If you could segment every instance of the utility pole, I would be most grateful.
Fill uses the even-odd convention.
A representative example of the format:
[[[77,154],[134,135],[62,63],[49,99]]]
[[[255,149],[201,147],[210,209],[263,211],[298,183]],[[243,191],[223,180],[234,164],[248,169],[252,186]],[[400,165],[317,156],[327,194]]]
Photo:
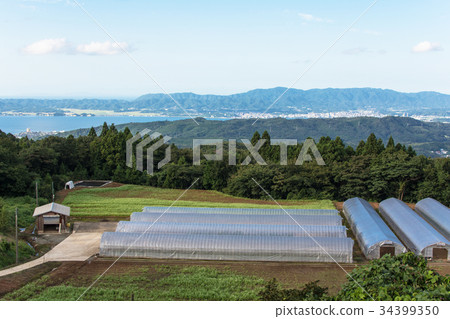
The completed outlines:
[[[38,181],[36,181],[35,187],[36,203],[36,207],[40,206],[38,204]]]
[[[19,262],[19,258],[18,243],[18,209],[16,206],[15,213],[15,241],[16,259],[16,264],[20,263]]]
[[[52,180],[52,201],[53,203],[55,198],[54,189],[54,183]]]

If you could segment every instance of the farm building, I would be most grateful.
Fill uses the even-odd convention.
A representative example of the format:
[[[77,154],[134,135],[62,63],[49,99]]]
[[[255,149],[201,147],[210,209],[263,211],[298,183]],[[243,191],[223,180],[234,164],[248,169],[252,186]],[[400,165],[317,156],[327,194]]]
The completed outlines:
[[[280,225],[296,225],[297,223],[301,225],[332,225],[337,226],[342,225],[342,218],[338,215],[293,215],[289,216],[285,214],[283,215],[267,215],[245,214],[236,214],[214,213],[204,214],[206,213],[172,213],[170,211],[164,214],[160,213],[134,212],[130,217],[130,221],[137,222],[164,222],[189,223],[225,224],[257,224]]]
[[[177,210],[173,212],[166,207],[160,207],[151,212],[134,212],[130,217],[130,221],[119,222],[115,232],[105,232],[102,237],[100,247],[100,255],[110,257],[118,256],[148,258],[171,258],[227,260],[275,261],[338,262],[351,263],[353,254],[353,240],[346,237],[346,229],[342,224],[342,219],[337,213],[329,214],[294,214],[290,216],[264,210],[228,210],[208,208],[200,209]],[[258,215],[256,211],[265,211]]]
[[[245,224],[213,224],[191,223],[167,223],[159,222],[154,224],[150,222],[136,222],[120,221],[117,226],[116,232],[124,232],[143,233],[151,229],[150,233],[175,233],[198,234],[233,235],[250,235],[291,236],[304,237],[308,236],[319,237],[338,237],[343,238],[347,237],[345,226],[311,225],[304,225],[302,228],[297,225],[267,225]]]
[[[364,254],[367,259],[376,259],[381,257],[385,254],[391,254],[392,256],[406,252],[406,249],[401,242],[390,229],[368,202],[363,199],[355,197],[344,202],[343,209],[344,214]]]
[[[415,206],[415,211],[425,219],[429,223],[441,233],[446,239],[450,241],[450,209],[439,202],[431,198],[425,198],[417,203]]]
[[[394,198],[384,200],[380,203],[379,208],[380,213],[397,235],[402,242],[414,253],[428,258],[439,259],[445,259],[450,260],[449,256],[450,242],[441,234],[403,202]]]
[[[162,213],[166,211],[172,213],[209,213],[240,214],[272,215],[286,215],[286,212],[292,215],[339,215],[338,211],[334,209],[273,209],[235,208],[220,208],[198,207],[160,207],[153,206],[149,207],[144,207],[143,212]]]
[[[59,204],[53,202],[36,208],[35,209],[32,217],[36,217],[36,225],[38,233],[42,233],[46,231],[57,231],[60,233],[65,231],[67,219],[70,215],[70,207]]]

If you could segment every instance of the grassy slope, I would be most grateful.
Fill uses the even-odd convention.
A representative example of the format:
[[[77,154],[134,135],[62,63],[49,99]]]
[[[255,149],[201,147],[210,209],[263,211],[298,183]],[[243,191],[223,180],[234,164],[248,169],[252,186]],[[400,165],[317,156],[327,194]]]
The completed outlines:
[[[124,185],[116,188],[88,188],[72,191],[63,199],[63,204],[71,207],[71,215],[76,217],[85,216],[128,216],[135,211],[142,211],[143,206],[170,206],[183,192],[183,190],[171,189],[164,189],[144,186],[128,185]],[[220,207],[253,208],[279,208],[273,201],[254,200],[235,197],[213,191],[195,190],[188,190],[175,204],[175,206],[200,207]],[[334,209],[332,202],[328,200],[321,200],[319,201],[278,201],[282,206],[288,208]]]

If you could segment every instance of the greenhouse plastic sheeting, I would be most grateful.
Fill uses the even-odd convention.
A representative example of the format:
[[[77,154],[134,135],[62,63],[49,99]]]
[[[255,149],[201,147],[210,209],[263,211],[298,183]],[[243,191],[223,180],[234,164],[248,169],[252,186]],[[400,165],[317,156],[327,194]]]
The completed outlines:
[[[257,215],[249,214],[245,215],[231,214],[222,214],[184,213],[170,213],[172,212],[162,213],[133,212],[130,217],[130,221],[139,222],[159,222],[192,223],[223,224],[255,224],[278,225],[296,225],[296,222],[301,225],[327,225],[338,226],[342,225],[342,218],[338,215],[282,215]]]
[[[343,205],[343,211],[346,218],[350,225],[363,252],[367,259],[375,259],[380,258],[380,246],[385,245],[393,246],[395,249],[395,255],[406,252],[406,249],[403,245],[368,202],[358,197],[346,200]]]
[[[379,208],[380,213],[398,236],[407,247],[417,255],[422,255],[425,257],[432,257],[432,247],[450,249],[450,244],[447,239],[410,208],[406,204],[399,200],[394,198],[384,200],[380,203]]]
[[[249,208],[220,208],[198,207],[161,207],[152,206],[148,207],[144,207],[143,212],[154,212],[161,213],[165,212],[182,213],[209,213],[232,214],[245,214],[268,215],[287,215],[286,212],[292,215],[337,215],[340,213],[336,210],[332,209],[288,209],[286,206],[285,210],[281,209]]]
[[[338,262],[348,263],[352,262],[353,242],[350,238],[327,238],[317,237],[315,242],[309,237],[261,236],[251,236],[188,234],[148,234],[112,232],[105,232],[102,237],[100,245],[100,256],[110,257],[163,258],[198,259],[221,260],[240,260],[273,261]]]
[[[307,225],[300,227],[297,225],[264,225],[242,224],[217,224],[185,223],[160,223],[136,222],[120,221],[117,226],[116,232],[144,233],[166,233],[195,234],[237,235],[250,235],[285,236],[299,236],[303,237],[307,236],[320,237],[337,237],[346,238],[346,227],[342,226],[329,226]]]
[[[450,240],[450,209],[434,199],[430,198],[425,198],[417,203],[415,206],[415,210],[428,222],[449,240]]]

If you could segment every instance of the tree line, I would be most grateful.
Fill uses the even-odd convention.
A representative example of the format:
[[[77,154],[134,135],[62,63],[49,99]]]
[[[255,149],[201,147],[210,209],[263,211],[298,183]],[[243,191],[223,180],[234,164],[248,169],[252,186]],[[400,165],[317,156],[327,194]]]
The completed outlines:
[[[356,196],[373,201],[380,201],[390,197],[395,197],[412,203],[426,197],[433,197],[448,206],[450,198],[450,160],[446,158],[433,159],[422,155],[417,155],[411,146],[395,143],[392,137],[385,143],[372,133],[355,148],[348,146],[339,138],[322,137],[315,143],[326,165],[318,165],[311,153],[312,160],[299,165],[295,164],[304,143],[287,147],[287,165],[280,165],[280,145],[271,145],[269,132],[255,132],[250,142],[255,146],[261,139],[265,141],[257,151],[268,165],[258,165],[244,144],[238,141],[236,148],[236,165],[228,165],[228,145],[225,140],[223,161],[207,161],[203,154],[214,154],[215,148],[210,146],[202,147],[201,165],[193,165],[193,149],[181,148],[171,145],[171,161],[160,169],[155,166],[153,175],[126,166],[126,141],[133,136],[129,129],[118,131],[115,126],[104,123],[102,132],[98,136],[92,127],[88,135],[75,138],[71,135],[66,138],[53,136],[36,141],[25,138],[20,139],[0,131],[0,196],[7,197],[34,195],[36,180],[39,185],[39,195],[51,201],[52,183],[56,189],[62,189],[68,180],[103,179],[126,183],[168,188],[186,189],[198,178],[195,188],[221,191],[236,196],[251,198],[267,198],[267,194],[253,181],[255,180],[276,199],[329,199],[341,201]],[[170,146],[165,145],[154,152],[154,165],[165,157],[165,149]],[[248,156],[252,159],[248,165],[241,165]],[[146,161],[146,153],[144,148],[144,168]]]

